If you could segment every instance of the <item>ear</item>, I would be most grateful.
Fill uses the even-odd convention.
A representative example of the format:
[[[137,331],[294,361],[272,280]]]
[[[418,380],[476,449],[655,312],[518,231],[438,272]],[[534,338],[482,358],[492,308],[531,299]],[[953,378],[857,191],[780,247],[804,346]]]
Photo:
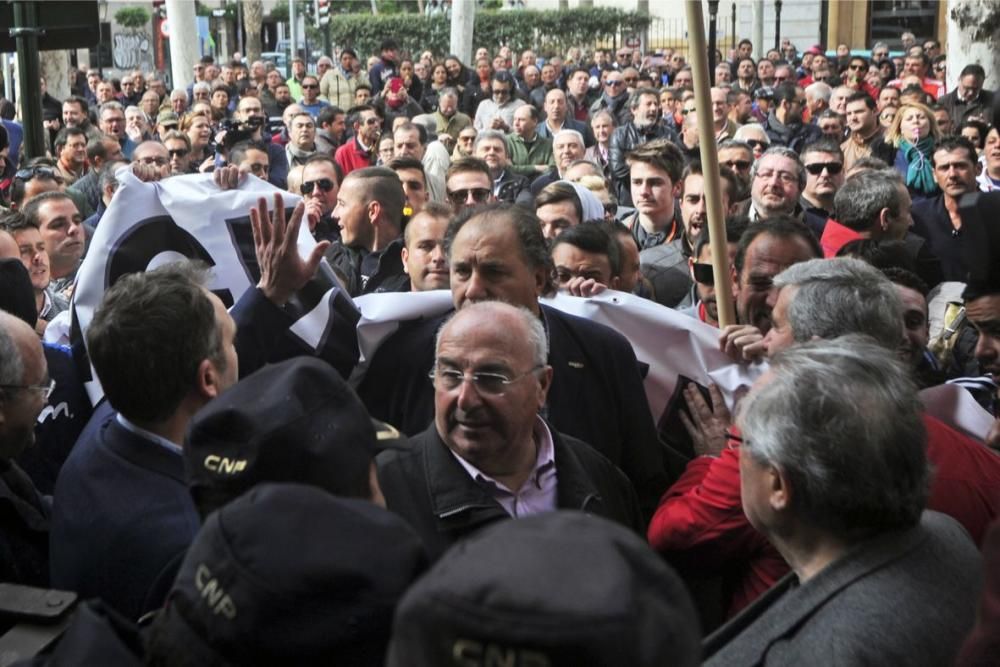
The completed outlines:
[[[767,470],[768,482],[768,503],[772,510],[776,512],[783,512],[789,509],[792,495],[787,476],[778,468],[771,466]]]
[[[693,281],[694,277],[694,273],[693,268],[695,261],[693,257],[689,257],[688,260],[689,273]]]
[[[208,359],[204,359],[199,363],[196,379],[196,389],[199,395],[207,401],[219,395],[222,391],[220,384],[220,377],[214,363]]]
[[[730,276],[732,288],[733,298],[735,299],[739,293],[739,277],[734,265],[730,263]]]
[[[879,211],[877,218],[878,224],[882,232],[887,232],[889,228],[890,221],[890,217],[891,213],[889,208],[884,208]]]
[[[405,245],[401,250],[401,261],[402,259],[404,273],[409,274],[408,267],[408,258],[409,254],[408,250]]]
[[[611,279],[609,287],[612,289],[620,291],[621,287],[620,288],[621,281],[620,277],[616,276]]]
[[[539,409],[545,406],[547,394],[551,386],[553,374],[553,367],[546,365],[542,370],[538,372],[539,383],[538,402]]]

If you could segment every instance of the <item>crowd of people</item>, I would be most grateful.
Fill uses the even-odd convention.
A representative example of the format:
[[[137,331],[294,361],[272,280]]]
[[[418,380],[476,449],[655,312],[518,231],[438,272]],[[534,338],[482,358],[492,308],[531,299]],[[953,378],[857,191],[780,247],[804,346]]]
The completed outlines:
[[[27,159],[11,102],[0,101],[0,581],[76,592],[81,600],[65,632],[35,663],[189,665],[341,662],[350,665],[991,664],[1000,649],[1000,400],[1000,261],[979,245],[993,233],[963,207],[965,195],[1000,189],[1000,129],[981,65],[966,65],[949,91],[939,42],[904,35],[902,52],[878,41],[864,57],[844,46],[798,50],[788,42],[757,60],[749,39],[718,59],[710,92],[713,128],[698,128],[692,72],[684,50],[571,50],[564,57],[481,47],[468,65],[453,55],[405,54],[391,38],[366,60],[346,46],[315,65],[293,58],[290,79],[264,61],[197,61],[191,85],[168,91],[161,75],[134,72],[107,81],[95,70],[76,72],[73,94],[60,102],[41,87],[48,156]],[[220,192],[258,178],[302,200],[287,211],[281,192],[249,211],[259,281],[227,310],[198,262],[177,262],[116,278],[72,349],[52,342],[50,323],[68,318],[80,268],[127,172],[144,182],[211,176]],[[675,312],[676,327],[715,327],[719,347],[738,367],[768,366],[744,397],[678,381],[680,423],[665,424],[652,412],[644,389],[645,365],[624,333],[553,307],[555,291],[598,300],[617,290]],[[451,290],[452,310],[399,323],[369,359],[360,355],[354,299],[363,295]],[[324,355],[308,355],[289,341],[296,296],[323,263],[336,275]],[[955,385],[994,426],[976,434],[943,417],[920,390]],[[721,183],[729,272],[713,271],[704,181]],[[736,322],[720,328],[719,279],[732,283]],[[83,386],[94,372],[104,398],[92,406]],[[705,173],[700,156],[705,149],[718,153],[719,174]],[[317,242],[307,257],[296,243],[304,226]]]

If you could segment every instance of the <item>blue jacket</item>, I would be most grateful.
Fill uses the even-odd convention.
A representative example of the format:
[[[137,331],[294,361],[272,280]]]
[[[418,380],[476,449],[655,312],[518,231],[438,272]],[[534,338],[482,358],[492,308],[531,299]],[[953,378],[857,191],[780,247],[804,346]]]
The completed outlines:
[[[123,428],[108,409],[98,410],[94,419],[102,421],[88,425],[66,462],[56,484],[50,542],[52,586],[78,592],[82,598],[99,597],[117,611],[134,620],[161,605],[183,555],[200,526],[200,519],[186,485],[182,455]]]

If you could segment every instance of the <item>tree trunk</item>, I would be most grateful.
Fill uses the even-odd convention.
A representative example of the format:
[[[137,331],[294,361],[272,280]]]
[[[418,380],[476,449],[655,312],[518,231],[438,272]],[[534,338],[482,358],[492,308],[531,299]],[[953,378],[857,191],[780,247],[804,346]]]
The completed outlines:
[[[261,58],[261,34],[263,13],[262,0],[244,0],[242,8],[245,38],[246,62],[251,63]]]
[[[70,95],[70,88],[73,82],[70,81],[68,75],[70,67],[70,61],[69,52],[64,50],[57,51],[40,51],[40,73],[46,80],[48,94],[59,100],[63,100]]]
[[[968,64],[980,64],[986,72],[985,89],[996,90],[1000,82],[1000,6],[993,0],[948,0],[947,58],[947,88],[952,91],[957,85],[961,70]]]

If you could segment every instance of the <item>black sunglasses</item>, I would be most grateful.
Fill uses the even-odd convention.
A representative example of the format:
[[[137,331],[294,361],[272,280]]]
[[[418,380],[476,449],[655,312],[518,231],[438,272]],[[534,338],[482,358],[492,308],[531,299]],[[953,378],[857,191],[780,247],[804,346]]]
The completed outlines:
[[[182,158],[187,156],[190,151],[186,148],[181,148],[183,149],[168,150],[168,155],[171,157],[169,158],[180,157]]]
[[[447,195],[449,200],[456,206],[466,204],[470,195],[475,203],[484,203],[491,194],[491,190],[487,188],[472,188],[470,189],[463,189],[452,191],[448,191]]]
[[[694,278],[696,282],[704,285],[713,286],[714,284],[714,273],[712,263],[693,263],[693,268]]]
[[[825,168],[831,176],[838,174],[843,170],[843,163],[830,162],[832,163],[816,163],[805,165],[806,170],[813,175],[820,175]]]
[[[61,183],[63,179],[61,175],[53,168],[45,166],[36,166],[18,170],[15,174],[15,178],[24,181],[28,181],[36,177],[40,176],[46,179],[55,180]]]
[[[332,179],[326,178],[322,178],[314,181],[303,182],[300,187],[302,194],[307,195],[312,195],[315,186],[324,192],[328,193],[333,189],[335,184]]]
[[[753,149],[761,148],[765,149],[769,147],[769,143],[757,140],[749,139],[744,142]]]
[[[752,164],[750,161],[736,160],[732,160],[721,163],[723,164],[731,169],[739,171],[743,171],[749,169]]]

